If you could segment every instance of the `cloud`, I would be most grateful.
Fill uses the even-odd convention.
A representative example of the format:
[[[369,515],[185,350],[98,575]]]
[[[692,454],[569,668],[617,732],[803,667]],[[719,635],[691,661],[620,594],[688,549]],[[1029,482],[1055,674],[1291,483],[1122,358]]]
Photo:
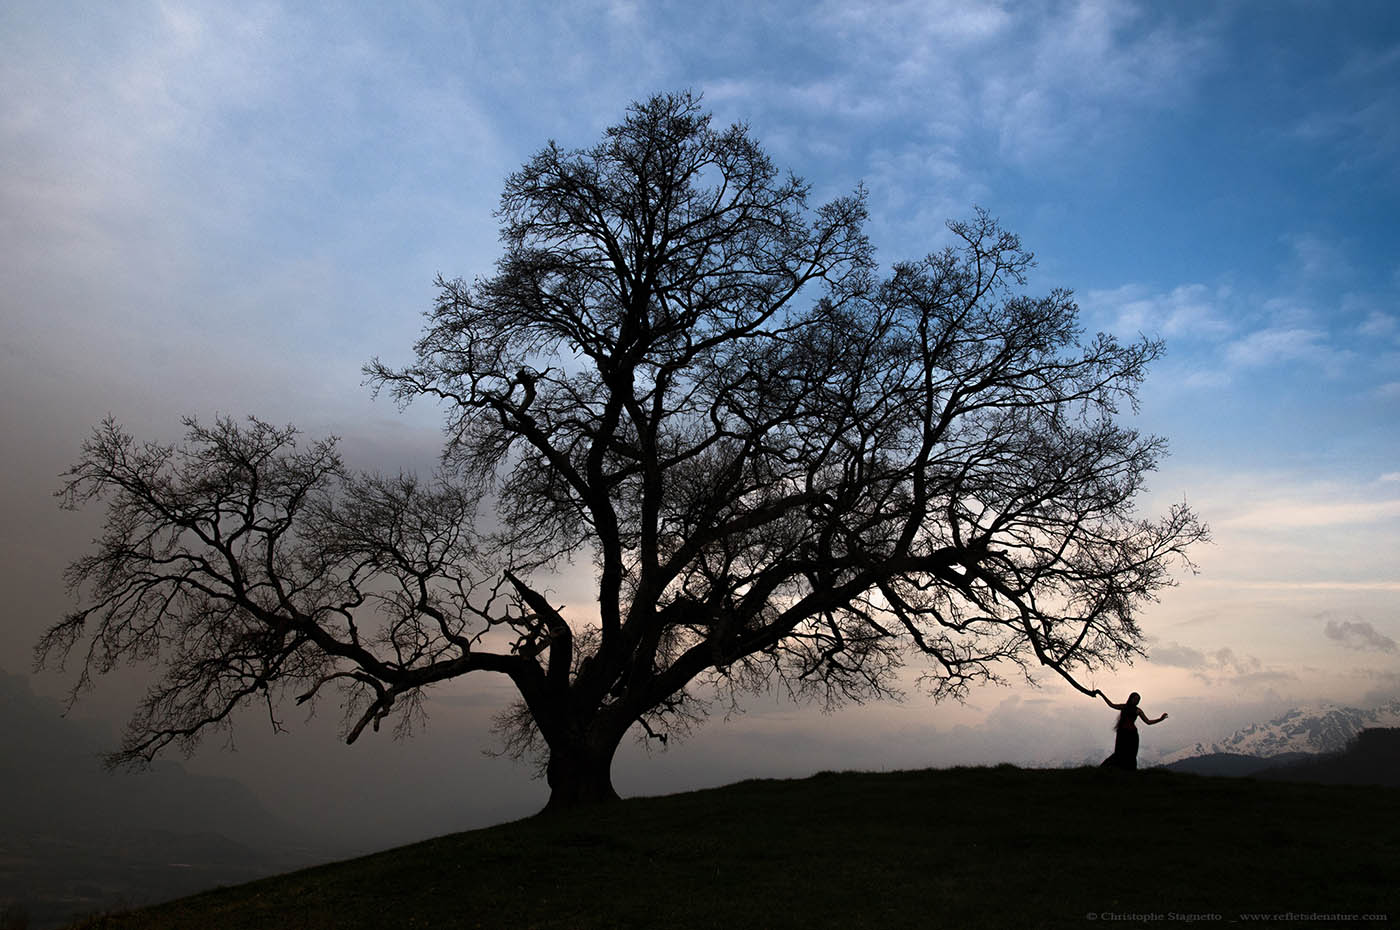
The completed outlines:
[[[965,215],[970,205],[1005,198],[1005,171],[1074,173],[1091,160],[1097,173],[1119,148],[1136,146],[1140,121],[1188,107],[1224,56],[1215,53],[1224,41],[1215,16],[1180,15],[1157,5],[1068,0],[1031,4],[945,0],[896,0],[871,5],[821,0],[808,8],[775,12],[765,4],[741,8],[719,24],[702,17],[685,26],[696,44],[725,48],[697,82],[723,122],[737,117],[754,125],[771,153],[819,178],[827,165],[849,180],[829,189],[815,188],[817,201],[845,192],[851,181],[863,176],[872,194],[870,235],[884,255],[903,260],[938,246],[945,218]],[[790,51],[781,68],[751,64]]]
[[[1340,243],[1312,234],[1300,233],[1285,236],[1284,240],[1290,245],[1294,256],[1290,266],[1309,279],[1344,277],[1353,272],[1345,250]]]
[[[1349,649],[1393,653],[1400,649],[1396,641],[1375,630],[1370,623],[1362,620],[1350,621],[1340,621],[1328,619],[1324,628],[1324,635],[1329,639],[1335,641]]]
[[[971,4],[949,0],[931,3],[920,0],[905,0],[905,2],[871,4],[826,3],[817,12],[842,34],[865,37],[886,36],[898,44],[937,43],[951,45],[983,41],[1001,32],[1012,24],[1013,18],[1001,3]]]
[[[1238,674],[1245,674],[1257,672],[1262,669],[1262,662],[1257,657],[1237,654],[1228,646],[1215,651],[1211,657],[1213,667],[1224,669],[1228,668]]]
[[[1400,400],[1400,315],[1388,312],[1383,293],[1361,290],[1338,293],[1336,286],[1318,291],[1295,282],[1293,291],[1241,289],[1226,275],[1214,282],[1185,282],[1164,289],[1139,283],[1080,291],[1078,297],[1082,319],[1088,328],[1111,332],[1125,339],[1142,334],[1165,339],[1169,349],[1164,384],[1172,389],[1217,390],[1227,387],[1240,402],[1254,403],[1255,391],[1265,382],[1285,376],[1290,387],[1310,378],[1316,388],[1309,391],[1320,402],[1330,393],[1334,403]],[[1334,246],[1314,237],[1297,236],[1292,239],[1298,256],[1295,265],[1309,265],[1309,275],[1320,276],[1324,266],[1344,267],[1345,261]]]
[[[1081,300],[1084,309],[1105,322],[1115,332],[1125,335],[1139,332],[1179,339],[1217,339],[1229,333],[1235,327],[1219,308],[1230,296],[1228,288],[1212,288],[1197,282],[1178,286],[1166,292],[1152,293],[1140,285],[1132,284],[1113,289],[1088,291]]]
[[[1371,581],[1312,581],[1266,580],[1212,579],[1194,579],[1193,584],[1208,587],[1220,587],[1238,591],[1259,591],[1272,592],[1299,591],[1400,592],[1400,581],[1375,580]]]
[[[825,67],[809,73],[788,73],[766,80],[755,98],[832,115],[868,120],[900,120],[929,128],[928,138],[967,140],[974,136],[1016,160],[1031,160],[1049,152],[1092,151],[1085,139],[1109,137],[1122,118],[1138,110],[1173,106],[1194,90],[1209,67],[1216,39],[1205,30],[1184,28],[1147,7],[1082,0],[1025,8],[996,2],[971,4],[949,0],[859,5],[827,0],[783,26],[786,33],[798,32]]]
[[[1351,382],[1387,371],[1375,357],[1400,331],[1400,319],[1374,309],[1364,295],[1344,294],[1338,302],[1315,309],[1298,297],[1270,297],[1237,291],[1232,285],[1189,282],[1162,291],[1139,284],[1083,291],[1078,298],[1085,323],[1127,338],[1140,333],[1165,339],[1172,350],[1184,348],[1183,360],[1174,364],[1172,384],[1188,388],[1223,388],[1244,378],[1270,377],[1283,367],[1309,366],[1331,378]],[[1387,399],[1392,389],[1388,384],[1379,388],[1355,387]]]
[[[1297,676],[1292,672],[1267,666],[1256,656],[1239,653],[1229,647],[1206,651],[1173,642],[1152,646],[1149,652],[1149,660],[1153,665],[1186,669],[1207,685],[1227,684],[1246,688],[1295,680]]]
[[[1233,367],[1257,368],[1295,362],[1313,363],[1339,373],[1354,356],[1354,352],[1330,346],[1328,333],[1321,329],[1298,327],[1272,327],[1254,331],[1228,345],[1225,350],[1225,361]]]
[[[1372,310],[1358,328],[1359,334],[1364,337],[1382,339],[1400,335],[1400,322],[1394,315]]]
[[[1195,670],[1207,667],[1209,661],[1207,656],[1202,651],[1175,643],[1170,643],[1160,646],[1154,646],[1149,653],[1149,659],[1154,664]]]
[[[1329,479],[1305,479],[1301,474],[1271,470],[1239,472],[1203,471],[1183,480],[1194,487],[1190,503],[1209,520],[1217,545],[1201,552],[1202,576],[1191,581],[1192,586],[1221,590],[1223,596],[1255,597],[1261,591],[1267,599],[1283,603],[1309,598],[1315,603],[1326,598],[1326,592],[1350,592],[1350,599],[1376,601],[1400,588],[1392,554],[1400,539],[1400,483],[1376,480],[1377,467],[1360,463]]]
[[[1317,83],[1322,94],[1309,113],[1294,126],[1293,134],[1303,140],[1332,146],[1337,151],[1336,163],[1341,170],[1377,166],[1384,171],[1394,172],[1394,156],[1400,149],[1400,130],[1393,114],[1400,108],[1400,95],[1396,79],[1400,74],[1400,46],[1392,45],[1384,50],[1360,49],[1327,81]]]
[[[979,94],[983,109],[999,127],[1001,153],[1013,159],[1034,158],[1101,135],[1108,128],[1101,123],[1104,117],[1138,108],[1166,106],[1188,95],[1209,68],[1213,40],[1205,32],[1184,30],[1167,20],[1152,20],[1131,4],[1084,2],[1049,6],[1028,51],[1004,63]]]
[[[1207,671],[1195,673],[1206,684],[1227,684],[1247,688],[1270,685],[1296,680],[1298,676],[1294,672],[1267,666],[1256,656],[1236,653],[1233,649],[1226,647],[1217,650],[1208,657]]]
[[[1307,528],[1374,524],[1400,518],[1400,499],[1328,499],[1310,498],[1285,498],[1263,501],[1236,515],[1213,521],[1217,527],[1275,530],[1286,528]]]

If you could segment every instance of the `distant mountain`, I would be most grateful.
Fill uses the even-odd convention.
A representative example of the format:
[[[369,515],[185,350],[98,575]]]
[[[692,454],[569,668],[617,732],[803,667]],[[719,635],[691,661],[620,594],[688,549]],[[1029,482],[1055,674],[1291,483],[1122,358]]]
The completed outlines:
[[[100,724],[65,719],[57,702],[35,695],[24,677],[0,673],[0,858],[0,907],[16,903],[28,913],[30,926],[38,930],[119,903],[154,902],[216,885],[233,883],[330,858],[329,854],[308,847],[292,828],[265,809],[247,787],[232,778],[192,775],[176,762],[161,763],[140,774],[108,774],[101,769],[99,754],[114,745],[114,735]]]
[[[176,833],[220,833],[242,844],[269,847],[292,839],[292,828],[266,810],[248,788],[232,778],[189,774],[179,763],[162,761],[143,772],[106,773],[100,765],[100,753],[115,746],[116,739],[98,724],[65,719],[57,702],[35,695],[24,678],[0,671],[0,731],[4,736],[5,752],[0,757],[0,830],[102,833],[133,827]]]
[[[1360,731],[1369,727],[1400,727],[1400,699],[1378,707],[1369,709],[1323,704],[1295,708],[1266,723],[1252,724],[1236,731],[1228,737],[1211,743],[1197,743],[1169,754],[1160,761],[1167,768],[1182,760],[1220,754],[1271,759],[1293,753],[1317,754],[1342,751]]]
[[[1214,753],[1178,760],[1163,767],[1173,771],[1193,774],[1260,778],[1265,780],[1400,787],[1400,728],[1367,728],[1356,734],[1342,751],[1322,753],[1289,752],[1269,757],[1250,756],[1227,753]]]
[[[1230,753],[1212,753],[1178,760],[1162,767],[1173,771],[1193,774],[1235,777],[1250,777],[1270,768],[1291,762],[1314,758],[1314,754],[1294,752],[1268,758]]]
[[[1400,728],[1369,728],[1360,732],[1343,752],[1310,756],[1258,772],[1256,777],[1273,780],[1316,782],[1326,784],[1378,785],[1400,787]]]

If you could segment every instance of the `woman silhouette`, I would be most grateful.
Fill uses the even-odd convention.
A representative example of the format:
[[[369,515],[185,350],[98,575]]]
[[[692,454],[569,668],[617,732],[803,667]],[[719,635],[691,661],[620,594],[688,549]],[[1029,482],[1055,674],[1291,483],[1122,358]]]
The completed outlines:
[[[1115,726],[1116,732],[1115,746],[1113,754],[1102,762],[1101,767],[1120,768],[1126,770],[1135,770],[1137,766],[1137,754],[1139,746],[1139,736],[1136,725],[1138,719],[1149,725],[1154,725],[1166,719],[1168,715],[1164,713],[1155,719],[1149,719],[1139,706],[1141,698],[1137,692],[1131,693],[1125,703],[1117,705],[1096,689],[1094,693],[1103,698],[1108,705],[1120,712]]]

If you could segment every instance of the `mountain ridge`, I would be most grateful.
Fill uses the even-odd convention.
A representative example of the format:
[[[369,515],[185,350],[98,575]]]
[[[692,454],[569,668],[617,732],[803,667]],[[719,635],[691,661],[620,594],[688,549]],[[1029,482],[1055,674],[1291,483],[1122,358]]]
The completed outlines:
[[[1265,759],[1299,753],[1314,755],[1343,751],[1361,730],[1378,727],[1400,727],[1400,699],[1370,708],[1365,708],[1322,702],[1295,707],[1268,721],[1241,727],[1228,736],[1211,742],[1198,742],[1164,755],[1157,764],[1167,766],[1189,759],[1217,754],[1255,757]]]
[[[19,907],[33,930],[44,930],[77,913],[172,898],[217,885],[241,882],[330,858],[333,854],[266,809],[253,792],[236,778],[190,773],[178,762],[162,761],[139,773],[104,773],[100,761],[102,748],[111,743],[111,733],[99,722],[64,717],[57,701],[35,694],[27,678],[0,669],[0,732],[5,733],[5,752],[0,755],[0,888],[0,908]]]

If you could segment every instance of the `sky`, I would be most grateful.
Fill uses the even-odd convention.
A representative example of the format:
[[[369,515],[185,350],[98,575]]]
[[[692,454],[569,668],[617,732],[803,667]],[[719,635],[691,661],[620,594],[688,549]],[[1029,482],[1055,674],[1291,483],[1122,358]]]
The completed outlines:
[[[896,2],[235,4],[10,2],[0,8],[0,586],[8,593],[0,627],[0,668],[25,674],[34,639],[71,604],[60,575],[100,527],[101,512],[61,512],[52,494],[91,428],[109,413],[142,439],[176,440],[182,415],[250,414],[341,438],[348,463],[368,470],[431,469],[441,441],[439,410],[372,399],[359,370],[372,357],[405,364],[434,294],[433,278],[488,274],[499,251],[493,212],[504,178],[552,138],[567,148],[589,146],[636,101],[659,91],[698,90],[719,123],[744,122],[777,163],[808,179],[816,204],[865,184],[872,236],[882,264],[919,257],[948,241],[943,222],[986,208],[1038,255],[1028,290],[1074,289],[1086,330],[1164,338],[1168,354],[1150,373],[1133,426],[1168,438],[1171,451],[1141,503],[1150,514],[1184,498],[1212,528],[1213,542],[1141,618],[1150,657],[1089,682],[1121,700],[1132,689],[1171,721],[1144,733],[1145,760],[1303,703],[1376,704],[1400,694],[1400,75],[1400,7],[1390,2]],[[825,713],[769,695],[662,752],[631,746],[618,759],[614,778],[623,794],[663,793],[749,777],[982,762],[1056,764],[1108,754],[1113,713],[1046,677],[1040,686],[983,687],[960,706],[920,698]],[[493,682],[441,688],[423,733],[397,744],[384,735],[341,746],[333,712],[274,736],[255,713],[238,724],[235,745],[206,744],[187,766],[241,777],[277,812],[315,821],[355,803],[373,836],[395,842],[531,812],[546,794],[523,766],[489,756],[488,720],[507,692]],[[142,670],[114,675],[72,712],[119,724],[139,694]],[[36,692],[62,695],[73,668],[32,675]]]

